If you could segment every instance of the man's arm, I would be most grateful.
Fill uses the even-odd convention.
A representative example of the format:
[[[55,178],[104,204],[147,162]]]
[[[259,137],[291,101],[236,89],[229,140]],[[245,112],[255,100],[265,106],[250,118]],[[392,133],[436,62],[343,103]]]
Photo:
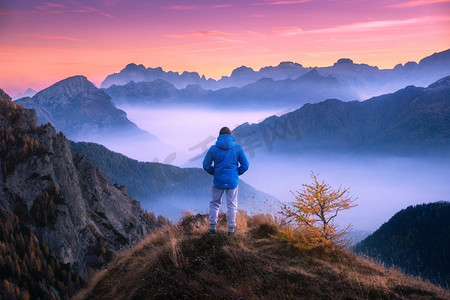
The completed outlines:
[[[240,165],[238,169],[238,174],[241,175],[247,171],[249,167],[249,163],[245,154],[241,146],[238,157],[238,160]]]
[[[214,174],[214,167],[212,166],[213,158],[212,152],[210,147],[203,161],[203,169],[208,173],[212,175]]]

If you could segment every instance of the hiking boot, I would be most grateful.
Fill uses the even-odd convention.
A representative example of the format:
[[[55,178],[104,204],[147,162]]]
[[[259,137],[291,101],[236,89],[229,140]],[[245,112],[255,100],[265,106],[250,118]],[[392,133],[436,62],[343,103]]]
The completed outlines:
[[[235,236],[235,232],[228,232],[228,236],[233,236],[234,237]]]

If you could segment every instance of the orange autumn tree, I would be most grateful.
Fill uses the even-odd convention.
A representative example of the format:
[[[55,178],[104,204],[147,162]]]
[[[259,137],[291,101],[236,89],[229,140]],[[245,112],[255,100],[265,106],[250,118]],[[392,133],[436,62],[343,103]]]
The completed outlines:
[[[313,180],[312,184],[303,184],[303,189],[299,192],[293,193],[296,200],[288,204],[284,204],[280,213],[286,218],[287,226],[279,230],[281,234],[281,239],[286,241],[297,247],[304,249],[310,249],[320,247],[330,250],[347,245],[349,241],[343,237],[351,230],[351,224],[340,230],[334,220],[340,211],[346,210],[356,206],[353,199],[349,195],[349,189],[340,187],[338,189],[334,189],[323,181],[319,182],[316,174],[312,173],[311,176]]]

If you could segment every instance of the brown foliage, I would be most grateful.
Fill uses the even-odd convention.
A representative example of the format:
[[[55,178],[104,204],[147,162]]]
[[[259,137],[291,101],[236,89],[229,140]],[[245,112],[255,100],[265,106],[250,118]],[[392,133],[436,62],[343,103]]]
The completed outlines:
[[[294,194],[296,200],[288,205],[284,204],[280,213],[286,218],[287,224],[280,228],[281,239],[292,244],[297,247],[306,249],[321,248],[325,250],[333,250],[340,247],[346,246],[348,242],[344,237],[348,232],[351,227],[350,225],[340,230],[334,220],[340,211],[346,210],[356,206],[353,199],[349,195],[349,188],[342,188],[334,189],[323,181],[320,183],[316,175],[312,173],[313,184],[303,184],[303,190]]]

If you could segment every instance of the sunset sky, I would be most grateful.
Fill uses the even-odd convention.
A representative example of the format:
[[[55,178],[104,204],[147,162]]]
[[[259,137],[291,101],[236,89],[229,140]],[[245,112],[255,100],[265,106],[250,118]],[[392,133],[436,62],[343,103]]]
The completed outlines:
[[[68,76],[82,74],[97,85],[109,74],[120,71],[129,62],[141,63],[148,67],[160,66],[167,71],[196,71],[206,76],[218,79],[223,75],[229,75],[234,68],[244,65],[257,69],[270,65],[277,65],[282,61],[294,61],[306,66],[331,66],[338,58],[347,57],[358,63],[365,63],[383,68],[391,68],[398,63],[417,61],[426,56],[450,48],[450,0],[208,0],[80,0],[74,1],[0,0],[0,87],[13,96],[30,87],[38,91]]]

